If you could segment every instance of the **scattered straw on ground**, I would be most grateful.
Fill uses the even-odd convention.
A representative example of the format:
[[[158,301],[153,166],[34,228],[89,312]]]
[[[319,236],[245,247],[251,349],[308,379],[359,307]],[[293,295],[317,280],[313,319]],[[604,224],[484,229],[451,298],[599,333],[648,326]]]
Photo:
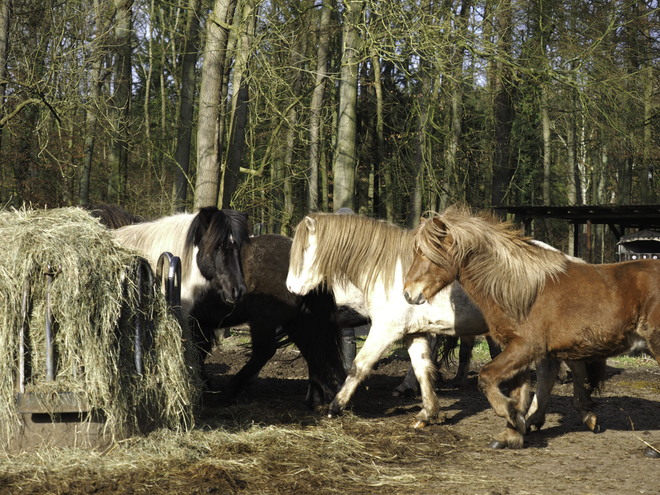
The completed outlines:
[[[349,412],[339,420],[326,420],[317,414],[288,412],[282,403],[267,411],[258,405],[243,404],[224,409],[219,417],[208,417],[192,431],[185,432],[163,429],[153,432],[147,437],[137,437],[120,443],[109,452],[83,457],[74,449],[48,450],[0,461],[0,485],[10,489],[21,488],[22,493],[35,493],[39,490],[63,493],[93,492],[98,493],[227,493],[244,491],[250,493],[346,493],[348,486],[354,494],[356,487],[367,493],[377,490],[413,492],[417,483],[428,481],[433,474],[423,475],[407,468],[451,452],[452,446],[433,447],[414,441],[414,432],[386,421],[379,424],[362,420]]]

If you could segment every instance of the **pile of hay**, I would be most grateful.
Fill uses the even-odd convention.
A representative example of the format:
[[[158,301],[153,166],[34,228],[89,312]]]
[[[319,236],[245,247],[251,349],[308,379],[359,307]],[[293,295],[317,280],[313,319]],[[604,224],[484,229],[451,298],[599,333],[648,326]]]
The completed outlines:
[[[144,374],[138,375],[134,364],[135,304],[137,296],[137,273],[139,262],[137,254],[116,242],[112,233],[87,212],[76,207],[49,210],[0,211],[0,358],[0,426],[3,430],[0,437],[12,438],[19,419],[14,407],[18,370],[19,334],[22,324],[21,312],[24,288],[29,283],[31,304],[29,315],[30,374],[25,391],[42,393],[71,392],[81,395],[94,409],[104,412],[108,434],[138,432],[137,416],[147,410],[155,427],[191,428],[198,389],[198,371],[192,354],[186,343],[192,342],[158,291],[150,297],[146,311],[154,322],[152,347],[144,352]],[[46,278],[44,273],[50,267],[57,271],[50,291],[51,305],[55,323],[56,375],[54,381],[47,382],[45,376]]]

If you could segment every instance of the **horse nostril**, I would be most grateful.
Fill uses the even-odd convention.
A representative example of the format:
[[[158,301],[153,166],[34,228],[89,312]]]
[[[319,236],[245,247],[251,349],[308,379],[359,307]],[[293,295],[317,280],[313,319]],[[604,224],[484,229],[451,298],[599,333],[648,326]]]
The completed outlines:
[[[412,303],[410,293],[408,291],[404,291],[404,294],[403,294],[406,301],[411,304]]]
[[[231,291],[232,300],[237,301],[241,299],[244,293],[244,291],[239,287],[233,287]]]

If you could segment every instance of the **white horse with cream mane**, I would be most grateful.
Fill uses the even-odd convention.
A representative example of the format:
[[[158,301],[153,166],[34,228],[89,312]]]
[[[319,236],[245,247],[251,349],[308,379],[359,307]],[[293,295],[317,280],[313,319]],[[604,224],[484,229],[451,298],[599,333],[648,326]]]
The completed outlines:
[[[380,357],[395,341],[404,339],[422,393],[423,409],[418,415],[414,427],[422,427],[439,415],[440,405],[434,390],[435,367],[430,357],[430,350],[427,333],[460,337],[485,334],[488,328],[479,309],[469,298],[457,283],[427,303],[418,307],[408,304],[403,296],[403,278],[413,259],[413,233],[384,222],[356,215],[314,214],[306,217],[297,227],[291,252],[287,286],[291,292],[304,295],[323,283],[334,292],[338,305],[351,305],[353,309],[371,320],[371,329],[349,372],[347,379],[329,409],[329,416],[337,415],[343,410],[358,386],[369,374]]]

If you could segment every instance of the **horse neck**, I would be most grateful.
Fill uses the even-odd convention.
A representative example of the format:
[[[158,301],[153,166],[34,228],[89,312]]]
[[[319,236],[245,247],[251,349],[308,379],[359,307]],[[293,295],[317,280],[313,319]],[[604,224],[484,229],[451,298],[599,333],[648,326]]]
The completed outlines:
[[[147,258],[154,269],[161,254],[166,251],[181,259],[182,269],[182,283],[186,282],[192,272],[196,270],[195,251],[191,246],[186,246],[186,237],[193,215],[189,214],[178,214],[151,222],[124,227],[116,231],[116,236],[121,243],[134,248],[143,253]]]

